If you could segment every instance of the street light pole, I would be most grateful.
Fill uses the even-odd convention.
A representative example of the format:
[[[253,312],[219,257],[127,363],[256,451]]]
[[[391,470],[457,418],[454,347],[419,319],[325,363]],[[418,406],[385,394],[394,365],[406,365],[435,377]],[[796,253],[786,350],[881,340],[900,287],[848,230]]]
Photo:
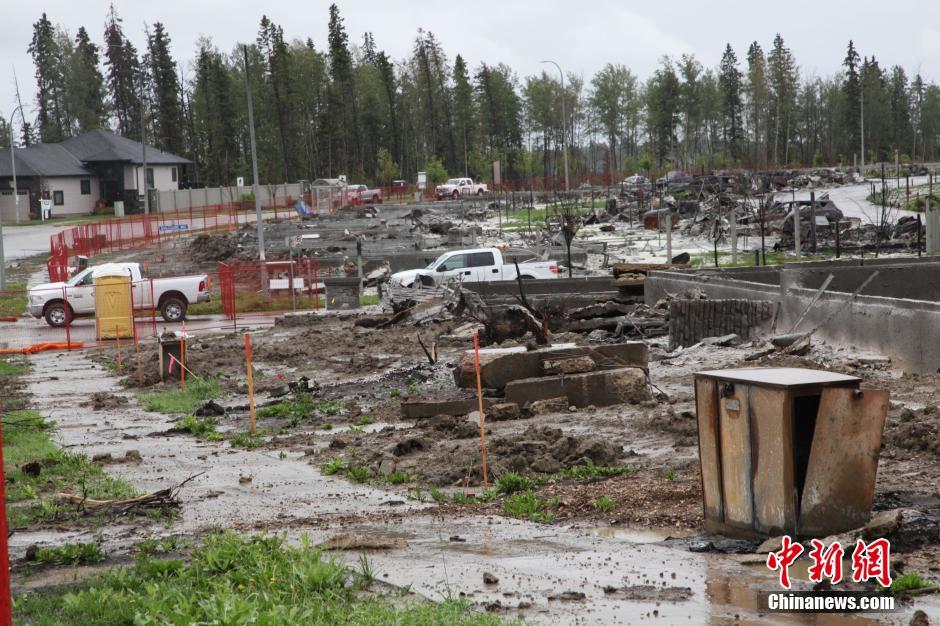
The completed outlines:
[[[144,214],[149,216],[150,210],[148,180],[146,134],[145,112],[146,112],[145,106],[146,100],[144,78],[144,71],[141,67],[140,80],[140,104],[141,110],[140,114],[141,130],[142,158],[143,179],[144,199]]]
[[[14,202],[15,221],[19,224],[18,193],[15,162],[13,123],[13,119],[18,111],[22,114],[22,105],[18,105],[14,110],[10,117],[9,128],[10,152]],[[0,214],[0,290],[6,290],[5,255],[3,245],[2,214]]]
[[[562,107],[562,123],[563,127],[562,138],[564,163],[565,177],[565,191],[569,192],[569,173],[567,147],[567,141],[566,137],[567,133],[567,120],[565,108],[564,75],[559,65],[553,61],[543,61],[540,63],[549,63],[555,66],[558,70],[560,75],[561,81],[562,99],[561,97]]]

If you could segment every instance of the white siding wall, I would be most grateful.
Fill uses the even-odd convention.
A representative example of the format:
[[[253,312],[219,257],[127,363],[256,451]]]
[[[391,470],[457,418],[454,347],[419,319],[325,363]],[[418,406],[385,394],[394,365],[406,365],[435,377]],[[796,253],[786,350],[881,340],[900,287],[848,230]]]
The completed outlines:
[[[175,190],[179,189],[179,182],[180,166],[176,165],[148,165],[148,169],[153,169],[153,189],[160,190]],[[125,169],[125,189],[135,189],[142,188],[143,184],[143,168],[140,166],[127,166]],[[173,169],[177,169],[177,176],[174,182],[172,174]],[[137,186],[139,181],[140,187]]]
[[[68,214],[85,214],[93,212],[96,203],[100,196],[100,185],[97,177],[48,177],[41,179],[40,186],[42,191],[48,190],[50,200],[53,200],[52,211],[53,216]],[[90,180],[90,193],[86,195],[81,195],[81,180]],[[62,191],[64,204],[59,206],[54,205],[55,191]]]

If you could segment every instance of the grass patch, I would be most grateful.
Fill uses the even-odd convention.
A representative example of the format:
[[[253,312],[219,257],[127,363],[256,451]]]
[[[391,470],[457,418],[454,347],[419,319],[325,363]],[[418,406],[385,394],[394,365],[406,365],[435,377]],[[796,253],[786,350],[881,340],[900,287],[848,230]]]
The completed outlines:
[[[35,555],[35,561],[39,563],[52,563],[58,565],[73,565],[102,562],[105,557],[98,542],[67,544],[60,546],[39,548]]]
[[[0,294],[0,316],[13,316],[20,317],[24,312],[28,304],[28,298],[26,293],[27,283],[18,281],[16,282],[7,282],[6,289],[9,293]]]
[[[367,306],[376,305],[381,302],[381,298],[376,294],[365,294],[360,297],[360,302],[361,306]]]
[[[16,363],[12,363],[6,358],[0,357],[0,376],[17,376],[25,374],[29,368],[24,364]]]
[[[495,488],[497,493],[507,495],[523,491],[530,491],[538,485],[536,481],[515,472],[508,472],[498,478],[495,483]]]
[[[56,494],[62,491],[81,494],[94,499],[113,499],[134,497],[138,493],[127,480],[109,476],[85,455],[61,450],[51,441],[50,434],[55,425],[45,420],[34,410],[17,410],[4,414],[4,431],[3,450],[7,487],[6,491],[8,522],[12,528],[23,528],[37,523],[81,517],[82,511],[71,505],[56,505],[53,500]]]
[[[553,476],[560,478],[567,478],[579,480],[589,480],[613,477],[627,474],[635,471],[633,467],[625,466],[598,466],[589,461],[584,465],[579,465],[561,470]]]
[[[218,382],[214,380],[201,381],[197,379],[193,379],[185,385],[185,389],[174,388],[163,391],[151,392],[140,394],[139,398],[147,411],[163,413],[171,413],[190,414],[207,401],[218,398],[223,394]]]
[[[230,446],[248,449],[253,449],[262,445],[265,443],[264,439],[257,434],[253,434],[248,431],[240,431],[232,436],[229,440]]]
[[[507,497],[503,502],[503,512],[505,516],[539,522],[550,522],[555,519],[555,515],[550,509],[557,506],[561,500],[557,497],[549,499],[542,498],[529,491],[525,491]]]
[[[596,509],[602,512],[607,513],[611,512],[615,506],[615,502],[609,496],[605,495],[595,501],[594,505]]]
[[[188,432],[200,440],[213,441],[218,441],[223,438],[221,434],[216,431],[217,419],[211,416],[201,417],[197,417],[193,415],[188,415],[176,422],[174,426],[177,430]]]
[[[257,410],[257,418],[288,419],[287,427],[296,427],[301,420],[316,414],[333,417],[345,410],[345,403],[340,400],[325,400],[317,401],[309,393],[299,393],[291,400],[286,400]]]
[[[67,623],[72,625],[177,624],[417,624],[493,625],[503,623],[498,617],[472,611],[466,601],[448,601],[438,604],[421,601],[385,602],[367,590],[371,568],[359,573],[344,564],[325,557],[305,541],[298,547],[287,546],[280,537],[266,536],[243,537],[230,533],[208,536],[203,544],[191,552],[188,564],[179,559],[158,560],[142,556],[131,566],[118,568],[75,587],[19,596],[13,601],[16,620],[38,626]]]
[[[395,485],[408,483],[413,481],[414,479],[410,474],[396,470],[393,472],[379,476],[379,480],[382,482]]]
[[[666,469],[666,471],[664,476],[666,480],[671,481],[673,481],[677,479],[677,475],[676,471],[672,468],[671,467]]]
[[[913,591],[934,587],[931,582],[923,578],[914,572],[910,572],[895,578],[892,582],[890,589],[892,595],[901,595]]]
[[[375,423],[375,421],[371,416],[362,415],[357,419],[356,424],[358,426],[365,426],[370,425]]]
[[[321,293],[318,304],[312,295],[297,295],[292,301],[291,294],[270,296],[266,299],[262,293],[236,293],[235,300],[235,308],[238,313],[257,312],[278,312],[296,310],[309,310],[326,307],[326,298]],[[202,315],[219,314],[223,312],[220,293],[213,293],[210,302],[191,304],[187,310],[188,315]]]

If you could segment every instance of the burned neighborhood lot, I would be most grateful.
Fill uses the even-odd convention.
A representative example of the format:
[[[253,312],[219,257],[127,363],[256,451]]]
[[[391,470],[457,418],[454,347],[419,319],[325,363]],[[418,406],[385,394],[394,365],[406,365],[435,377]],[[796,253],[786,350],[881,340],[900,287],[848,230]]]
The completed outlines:
[[[800,503],[812,448],[806,434],[771,438],[751,392],[719,389],[718,406],[748,406],[750,434],[720,450],[750,459],[745,481],[755,513],[745,523],[724,512],[728,528],[718,532],[709,519],[710,476],[703,452],[703,406],[695,375],[704,371],[806,371],[858,382],[861,396],[890,392],[872,456],[845,454],[844,461],[872,473],[869,495],[846,501],[859,523],[812,536],[847,547],[876,537],[891,540],[891,576],[901,584],[842,583],[848,589],[897,597],[902,615],[935,611],[940,537],[940,401],[933,357],[913,340],[931,333],[933,261],[900,252],[774,265],[708,267],[730,253],[692,231],[722,206],[717,193],[703,196],[698,214],[680,216],[670,244],[676,254],[665,263],[666,231],[638,217],[638,200],[626,193],[600,205],[601,191],[583,196],[568,218],[561,204],[538,206],[542,223],[529,230],[530,207],[513,208],[507,199],[382,208],[263,223],[270,263],[258,265],[256,225],[98,255],[89,264],[139,262],[152,276],[209,275],[211,302],[191,304],[185,326],[139,311],[131,322],[137,338],[95,338],[95,320],[76,320],[70,330],[85,348],[4,357],[0,372],[4,393],[5,460],[15,609],[26,620],[44,624],[90,611],[87,623],[118,622],[137,611],[166,616],[168,597],[188,597],[190,615],[214,616],[197,602],[227,598],[252,615],[277,615],[288,606],[324,622],[428,621],[438,623],[621,621],[762,621],[764,594],[778,584],[766,554],[779,549],[786,525],[765,524],[761,505],[785,482],[761,464],[792,446],[795,502]],[[553,279],[486,281],[447,280],[407,288],[393,278],[414,267],[436,277],[435,258],[494,249],[519,269],[531,257],[562,268]],[[42,321],[20,319],[7,345],[53,337]],[[796,589],[812,590],[805,554],[791,569]],[[729,504],[738,473],[725,471],[719,482]],[[104,610],[97,599],[121,589],[120,601]],[[22,277],[37,280],[43,269],[23,261]],[[839,443],[820,439],[835,450],[832,485],[842,459]],[[331,601],[296,600],[288,586]],[[785,240],[781,218],[764,242]],[[318,573],[302,580],[278,574],[299,569]],[[822,420],[800,403],[793,417]],[[565,239],[566,218],[573,220],[570,261]],[[743,418],[732,412],[719,417],[731,428]],[[207,571],[220,576],[210,587],[200,582]],[[866,615],[844,615],[839,621],[865,621]],[[871,333],[873,323],[892,332]]]

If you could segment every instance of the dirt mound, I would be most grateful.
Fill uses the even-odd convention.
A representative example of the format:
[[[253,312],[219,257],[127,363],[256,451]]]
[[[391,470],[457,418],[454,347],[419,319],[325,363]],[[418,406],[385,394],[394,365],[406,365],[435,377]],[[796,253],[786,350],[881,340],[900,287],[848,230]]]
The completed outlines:
[[[387,430],[347,437],[343,445],[333,447],[329,454],[341,448],[344,457],[354,464],[363,465],[379,475],[397,471],[406,473],[423,483],[442,486],[479,484],[482,478],[481,469],[479,431],[477,424],[466,417],[440,416],[419,423],[415,428],[404,431]],[[490,436],[487,442],[489,471],[493,477],[512,471],[524,474],[554,473],[563,468],[590,463],[597,465],[615,465],[623,456],[622,448],[601,437],[566,434],[559,428],[531,426],[523,432],[504,436]]]
[[[96,411],[114,409],[121,407],[129,403],[127,397],[113,394],[109,392],[94,392],[89,400],[82,404]]]
[[[694,412],[690,410],[677,411],[671,407],[667,407],[665,413],[656,412],[640,420],[644,427],[654,431],[663,432],[672,436],[675,447],[698,446],[698,433],[697,418]]]
[[[199,263],[224,261],[235,256],[238,251],[238,244],[235,238],[228,234],[213,235],[205,234],[199,234],[192,239],[189,246],[189,252],[191,259]]]
[[[940,409],[934,405],[929,405],[920,410],[914,410],[906,407],[889,412],[886,422],[884,438],[884,443],[905,450],[920,452],[929,452],[936,455],[940,454]]]

